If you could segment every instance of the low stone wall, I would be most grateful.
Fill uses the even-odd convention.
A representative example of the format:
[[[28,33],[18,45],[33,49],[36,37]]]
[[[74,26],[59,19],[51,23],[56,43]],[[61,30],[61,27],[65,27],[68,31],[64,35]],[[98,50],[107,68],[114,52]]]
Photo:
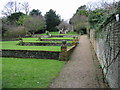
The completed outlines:
[[[64,60],[69,60],[71,54],[76,46],[76,45],[75,45],[70,48],[66,50],[68,51],[60,51],[62,52],[56,51],[38,51],[34,50],[36,51],[32,50],[12,50],[4,49],[0,51],[0,54],[2,51],[2,57],[7,57],[22,58],[30,58],[45,59],[52,59],[66,61]]]
[[[38,43],[28,42],[24,42],[23,46],[61,46],[63,44],[61,43]],[[68,43],[65,45],[70,46],[72,45],[72,43]]]
[[[6,49],[2,50],[2,57],[10,57],[23,58],[32,58],[45,59],[53,59],[58,60],[59,58],[59,53],[61,52],[53,51],[41,51],[27,50],[4,50]]]
[[[69,59],[71,55],[76,46],[77,45],[73,45],[71,48],[67,49],[67,55]]]
[[[76,46],[77,45],[73,45],[72,47],[66,50],[61,51],[59,56],[59,60],[64,61],[65,61],[69,60],[71,55],[73,51]]]

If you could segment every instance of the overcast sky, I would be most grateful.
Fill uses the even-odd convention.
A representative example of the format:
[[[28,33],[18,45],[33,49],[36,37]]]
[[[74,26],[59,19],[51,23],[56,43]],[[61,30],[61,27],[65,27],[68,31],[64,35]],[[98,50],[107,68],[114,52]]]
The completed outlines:
[[[84,5],[88,3],[89,2],[93,2],[100,1],[102,0],[15,0],[18,1],[28,1],[31,7],[30,10],[34,9],[38,9],[42,12],[42,16],[43,15],[48,11],[51,9],[55,10],[57,14],[58,14],[62,17],[60,18],[66,20],[71,18],[76,11],[78,7],[81,7],[79,6]],[[0,11],[3,10],[4,5],[9,1],[15,1],[13,0],[4,0],[0,1]],[[117,0],[115,0],[115,1],[119,1]],[[109,0],[107,0],[109,1],[111,1]],[[111,0],[112,2],[113,0]],[[1,17],[1,13],[0,15]]]

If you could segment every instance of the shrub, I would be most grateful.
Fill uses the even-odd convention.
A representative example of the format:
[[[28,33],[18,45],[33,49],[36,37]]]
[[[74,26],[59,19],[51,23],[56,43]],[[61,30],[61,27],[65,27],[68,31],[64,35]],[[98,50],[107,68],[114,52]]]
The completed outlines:
[[[24,27],[20,26],[18,27],[13,27],[9,28],[9,30],[5,32],[4,36],[6,37],[13,38],[22,37],[26,35],[26,31]]]
[[[29,32],[34,35],[34,33],[39,31],[40,30],[46,29],[45,28],[45,22],[43,16],[29,16],[25,17],[25,19],[23,21],[23,25],[27,30]]]
[[[45,31],[46,35],[49,35],[49,31]]]

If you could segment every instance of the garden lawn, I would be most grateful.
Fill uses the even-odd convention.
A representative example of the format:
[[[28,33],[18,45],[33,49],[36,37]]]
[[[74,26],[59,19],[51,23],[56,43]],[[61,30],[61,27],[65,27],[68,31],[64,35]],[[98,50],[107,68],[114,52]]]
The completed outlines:
[[[15,45],[19,42],[17,41],[4,41],[0,42],[1,44],[2,42],[2,48],[0,49],[4,49],[17,50],[31,50],[44,51],[60,51],[60,46],[25,46]]]
[[[41,38],[44,39],[74,39],[71,37],[54,37],[52,38]],[[24,42],[25,40],[25,42],[28,41],[34,41],[38,42],[38,38],[22,38]]]
[[[73,39],[73,37],[52,37],[50,38],[41,38],[44,39]]]
[[[19,42],[17,41],[1,41],[0,44],[2,44],[2,48],[1,46],[0,49],[4,49],[17,50],[30,50],[43,51],[61,51],[61,46],[25,46],[15,45]],[[70,46],[66,47],[69,48],[70,48]]]
[[[38,38],[22,38],[23,40],[23,42],[37,42],[50,43],[62,43],[62,41],[38,41]],[[65,38],[41,38],[44,39],[72,39],[74,38],[69,38],[63,37]],[[67,43],[72,43],[72,41],[67,41]]]
[[[53,80],[56,76],[58,76],[59,73],[61,69],[65,63],[66,62],[54,60],[40,59],[29,59],[13,58],[2,58],[2,80],[3,88],[47,88],[49,85]]]
[[[79,35],[75,32],[69,32],[66,34],[58,34],[58,32],[49,32],[50,34],[55,35]],[[38,34],[41,35],[46,35],[46,33],[42,33],[44,34]]]

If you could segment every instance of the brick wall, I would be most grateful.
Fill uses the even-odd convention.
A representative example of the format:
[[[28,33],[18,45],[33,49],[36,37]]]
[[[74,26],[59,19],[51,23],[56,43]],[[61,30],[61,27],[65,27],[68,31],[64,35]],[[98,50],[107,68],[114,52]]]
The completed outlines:
[[[95,40],[94,36],[95,38],[95,34],[94,31],[96,30],[90,30],[90,40],[93,46],[100,63],[101,63],[103,69],[104,75],[105,77],[106,75],[106,79],[109,84],[110,87],[113,88],[117,88],[119,87],[120,89],[120,72],[119,74],[120,68],[120,22],[117,22],[115,19],[115,14],[112,15],[100,26],[99,30],[101,30],[100,34],[99,32],[99,38],[98,36]]]

